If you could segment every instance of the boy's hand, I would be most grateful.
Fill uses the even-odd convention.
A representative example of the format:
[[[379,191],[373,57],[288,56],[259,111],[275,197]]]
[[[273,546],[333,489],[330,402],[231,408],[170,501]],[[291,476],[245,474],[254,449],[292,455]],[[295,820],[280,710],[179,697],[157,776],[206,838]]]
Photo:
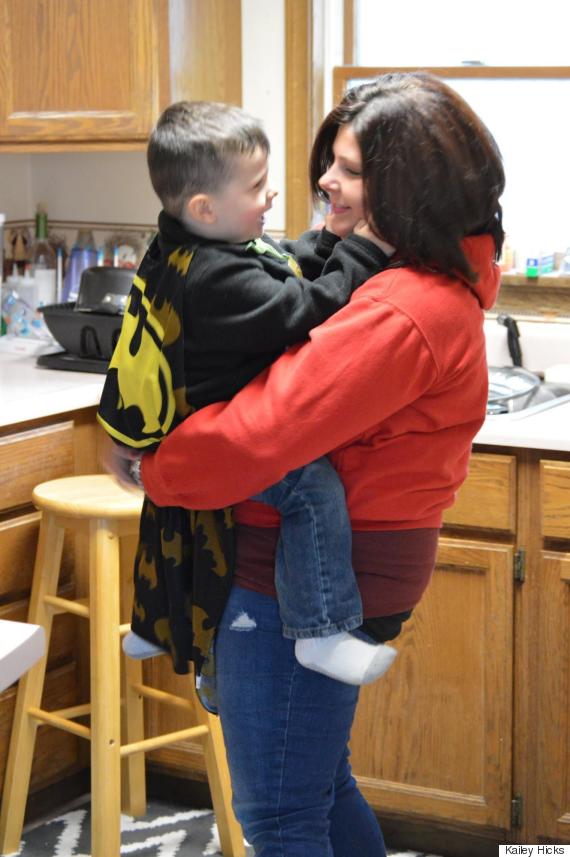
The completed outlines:
[[[354,225],[353,233],[370,241],[375,244],[389,257],[395,253],[396,248],[394,247],[374,233],[367,221],[361,220]]]
[[[106,471],[112,475],[126,488],[140,490],[141,484],[136,478],[136,472],[133,471],[133,464],[136,469],[136,463],[141,461],[143,453],[137,451],[111,442],[106,447],[101,456],[101,463]]]

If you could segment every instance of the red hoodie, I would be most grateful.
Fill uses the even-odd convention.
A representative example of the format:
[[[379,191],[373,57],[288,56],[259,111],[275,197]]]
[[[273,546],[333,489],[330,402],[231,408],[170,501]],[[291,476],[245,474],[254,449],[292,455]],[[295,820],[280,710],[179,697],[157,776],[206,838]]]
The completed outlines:
[[[466,475],[472,440],[485,418],[488,385],[482,310],[492,307],[499,287],[499,271],[494,262],[494,242],[489,235],[466,238],[462,246],[479,279],[474,286],[439,273],[405,267],[389,269],[375,276],[353,293],[350,303],[313,331],[308,341],[290,349],[228,402],[207,406],[185,421],[164,440],[156,453],[143,456],[142,474],[146,491],[157,505],[177,505],[195,509],[216,508],[236,503],[281,479],[288,471],[328,453],[346,488],[349,512],[355,530],[390,530],[440,526],[443,510],[451,505]],[[236,520],[252,526],[276,526],[279,517],[269,507],[247,501],[236,508]]]

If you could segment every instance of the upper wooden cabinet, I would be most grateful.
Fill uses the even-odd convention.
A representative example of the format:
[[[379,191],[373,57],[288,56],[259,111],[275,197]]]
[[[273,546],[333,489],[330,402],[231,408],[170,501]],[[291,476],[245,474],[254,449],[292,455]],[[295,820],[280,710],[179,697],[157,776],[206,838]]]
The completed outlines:
[[[143,145],[161,110],[172,101],[182,98],[212,98],[239,103],[241,99],[240,3],[227,0],[49,0],[0,0],[0,24],[3,46],[0,58],[0,151],[23,145],[27,148],[90,147]],[[204,71],[207,64],[216,71],[209,79]]]

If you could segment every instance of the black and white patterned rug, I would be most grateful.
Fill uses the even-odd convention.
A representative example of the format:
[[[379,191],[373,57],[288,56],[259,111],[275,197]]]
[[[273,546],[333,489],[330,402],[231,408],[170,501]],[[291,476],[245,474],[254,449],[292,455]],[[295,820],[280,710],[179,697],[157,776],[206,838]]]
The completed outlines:
[[[216,825],[212,811],[207,809],[190,809],[156,800],[148,800],[146,817],[137,819],[123,815],[121,826],[121,855],[131,855],[143,857],[220,857],[221,853]],[[88,799],[60,814],[25,828],[18,854],[22,857],[90,857],[90,809]],[[388,851],[389,857],[437,857],[416,852],[402,852]],[[252,847],[247,847],[247,857],[254,857]]]

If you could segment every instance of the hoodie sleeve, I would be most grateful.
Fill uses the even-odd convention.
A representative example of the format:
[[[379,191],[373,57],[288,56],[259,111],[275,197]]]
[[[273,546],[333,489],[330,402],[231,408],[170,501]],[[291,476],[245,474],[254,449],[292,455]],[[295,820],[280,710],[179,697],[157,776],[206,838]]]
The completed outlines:
[[[286,473],[348,443],[417,398],[433,384],[439,373],[429,346],[413,322],[386,303],[356,294],[350,303],[326,323],[312,331],[308,342],[292,347],[237,394],[230,402],[213,404],[192,415],[165,439],[156,453],[143,456],[142,472],[145,490],[158,505],[178,505],[196,509],[221,507],[244,499],[280,480]]]
[[[306,338],[309,332],[347,303],[354,289],[387,266],[389,259],[376,245],[358,236],[351,236],[344,240],[336,242],[318,277],[312,280],[291,275],[280,281],[259,261],[246,254],[226,254],[223,262],[214,267],[207,253],[198,254],[192,266],[192,288],[189,308],[190,334],[197,347],[209,348],[214,341],[219,350],[247,352],[275,352]]]
[[[324,228],[320,230],[310,230],[304,233],[297,240],[283,239],[279,242],[282,249],[294,256],[302,271],[305,278],[314,279],[321,275],[326,262],[330,257],[335,247],[341,238]]]

